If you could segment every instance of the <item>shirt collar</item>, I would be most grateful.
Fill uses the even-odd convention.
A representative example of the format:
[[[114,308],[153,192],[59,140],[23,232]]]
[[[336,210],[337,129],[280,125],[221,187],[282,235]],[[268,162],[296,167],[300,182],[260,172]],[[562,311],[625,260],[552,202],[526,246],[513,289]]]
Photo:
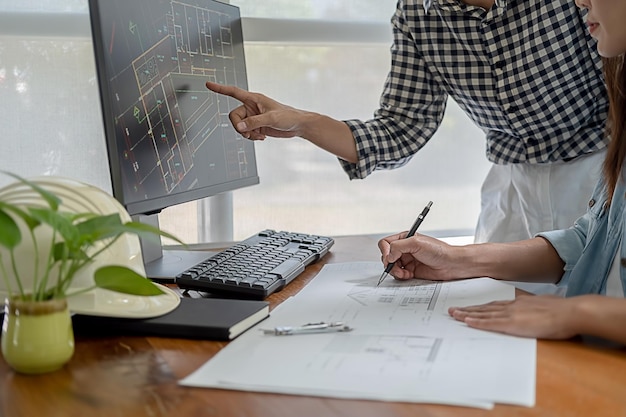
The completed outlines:
[[[426,14],[428,14],[430,8],[431,8],[433,1],[434,0],[423,0],[423,6]],[[495,6],[499,7],[501,6],[506,7],[506,1],[508,0],[495,0]]]

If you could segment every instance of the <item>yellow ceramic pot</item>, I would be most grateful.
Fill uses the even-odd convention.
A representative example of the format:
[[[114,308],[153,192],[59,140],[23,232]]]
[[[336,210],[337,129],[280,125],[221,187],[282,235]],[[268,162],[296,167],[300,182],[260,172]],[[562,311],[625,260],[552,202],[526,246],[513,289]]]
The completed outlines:
[[[49,372],[59,369],[70,360],[74,352],[74,338],[71,319],[67,303],[65,299],[43,301],[25,301],[12,299],[5,301],[5,310],[4,323],[2,327],[1,348],[4,359],[17,372],[28,374],[37,374]]]

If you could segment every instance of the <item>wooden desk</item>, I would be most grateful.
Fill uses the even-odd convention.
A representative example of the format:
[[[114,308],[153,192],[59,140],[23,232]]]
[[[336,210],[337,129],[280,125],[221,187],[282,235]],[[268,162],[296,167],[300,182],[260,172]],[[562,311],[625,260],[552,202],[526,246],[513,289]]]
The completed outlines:
[[[134,416],[187,416],[296,417],[443,416],[539,416],[546,417],[583,416],[626,416],[626,351],[590,346],[578,341],[542,341],[538,342],[537,403],[534,408],[498,405],[492,411],[446,406],[347,400],[182,387],[176,382],[198,368],[220,350],[227,343],[144,337],[121,337],[100,339],[77,338],[75,356],[62,370],[42,376],[26,376],[13,373],[0,357],[0,416],[15,417],[52,416]],[[270,297],[272,308],[298,291],[317,274],[323,264],[378,259],[379,255],[374,237],[339,237],[331,251],[322,261],[310,267],[286,289]]]

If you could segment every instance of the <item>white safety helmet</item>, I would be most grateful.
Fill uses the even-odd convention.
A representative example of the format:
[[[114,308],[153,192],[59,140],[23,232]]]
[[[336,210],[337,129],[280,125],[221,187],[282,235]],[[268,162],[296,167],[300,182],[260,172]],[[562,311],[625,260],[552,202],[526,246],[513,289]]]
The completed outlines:
[[[137,296],[119,293],[98,288],[67,299],[71,311],[76,313],[108,316],[146,318],[164,314],[174,309],[180,301],[180,297],[166,287],[160,286],[167,293],[157,296]],[[60,211],[76,213],[92,213],[104,215],[118,213],[123,222],[131,221],[130,215],[116,199],[99,188],[72,179],[55,176],[43,176],[28,179],[61,199]],[[145,277],[145,272],[139,239],[136,235],[126,233],[101,253],[90,263],[76,273],[69,292],[94,286],[94,272],[99,268],[106,265],[119,265],[127,267]],[[25,288],[32,288],[35,263],[33,240],[25,224],[19,219],[15,218],[22,232],[22,241],[13,251],[19,270],[20,278]],[[39,193],[26,184],[17,181],[0,189],[0,200],[13,204],[46,205]],[[44,224],[37,227],[34,231],[38,244],[52,241],[52,229]],[[0,246],[0,254],[5,261],[10,255],[6,248]],[[0,279],[0,293],[7,294],[5,280]],[[12,268],[6,268],[10,282],[14,282]],[[39,269],[44,268],[45,257],[40,256]],[[48,254],[49,247],[39,247],[40,253]]]

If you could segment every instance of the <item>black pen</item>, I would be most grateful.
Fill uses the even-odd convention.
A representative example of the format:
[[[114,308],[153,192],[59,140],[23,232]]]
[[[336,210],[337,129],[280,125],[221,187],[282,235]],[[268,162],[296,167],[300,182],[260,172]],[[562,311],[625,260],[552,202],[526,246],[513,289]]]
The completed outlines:
[[[429,211],[433,203],[434,202],[430,201],[423,210],[418,216],[405,238],[408,238],[414,235],[422,222]],[[387,266],[379,279],[377,287],[381,284],[390,272],[395,264],[395,262],[390,262]]]

